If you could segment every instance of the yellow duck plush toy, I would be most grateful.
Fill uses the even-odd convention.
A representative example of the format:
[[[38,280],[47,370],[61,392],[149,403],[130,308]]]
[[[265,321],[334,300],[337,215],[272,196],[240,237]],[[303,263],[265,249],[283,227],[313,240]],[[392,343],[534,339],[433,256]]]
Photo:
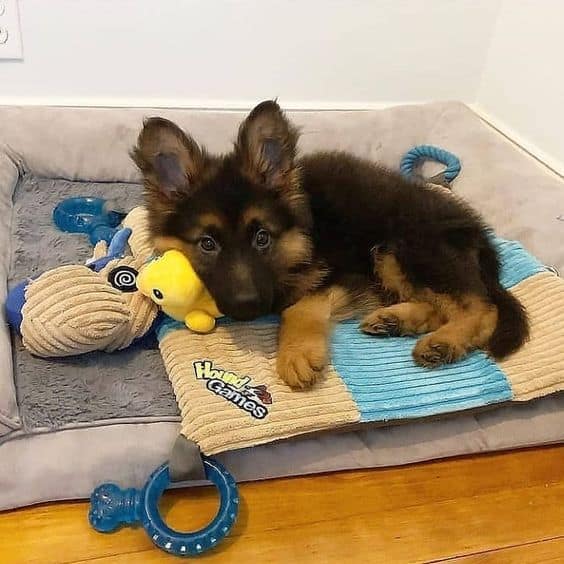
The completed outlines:
[[[176,250],[170,250],[143,266],[137,278],[137,286],[140,292],[154,301],[168,315],[178,321],[184,322],[187,327],[196,333],[206,333],[211,331],[215,328],[216,319],[222,316],[213,299],[183,253]]]

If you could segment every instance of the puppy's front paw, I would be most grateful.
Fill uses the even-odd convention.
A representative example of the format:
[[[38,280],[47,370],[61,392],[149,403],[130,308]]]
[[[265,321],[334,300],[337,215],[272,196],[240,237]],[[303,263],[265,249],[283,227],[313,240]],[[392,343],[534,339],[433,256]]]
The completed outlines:
[[[313,385],[321,375],[328,362],[327,340],[325,334],[319,334],[313,333],[306,336],[300,341],[286,340],[280,343],[277,360],[277,370],[280,378],[288,385],[293,388],[305,389]]]

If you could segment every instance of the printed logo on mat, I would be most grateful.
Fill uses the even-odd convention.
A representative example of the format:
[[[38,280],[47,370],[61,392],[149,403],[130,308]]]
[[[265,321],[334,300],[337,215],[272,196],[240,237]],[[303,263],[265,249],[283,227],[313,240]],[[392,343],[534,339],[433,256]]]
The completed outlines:
[[[251,378],[247,376],[240,376],[233,372],[224,370],[218,367],[214,367],[213,361],[207,360],[193,362],[193,366],[196,378],[205,381],[208,390],[230,402],[256,419],[263,419],[267,416],[269,411],[267,406],[272,404],[272,396],[265,385],[259,385],[255,386],[251,385]]]

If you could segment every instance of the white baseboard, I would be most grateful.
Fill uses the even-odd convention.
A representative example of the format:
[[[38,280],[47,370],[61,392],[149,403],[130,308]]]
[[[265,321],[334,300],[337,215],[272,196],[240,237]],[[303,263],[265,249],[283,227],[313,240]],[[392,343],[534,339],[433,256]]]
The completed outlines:
[[[0,106],[37,106],[72,107],[125,108],[191,109],[221,111],[247,111],[256,105],[261,99],[247,100],[204,100],[165,98],[130,98],[126,99],[118,98],[87,98],[73,97],[69,98],[55,97],[8,97],[0,95]],[[399,105],[408,105],[425,103],[425,101],[397,101],[375,102],[358,101],[348,102],[337,101],[331,102],[305,101],[286,101],[280,98],[280,103],[286,110],[297,111],[358,111],[377,110]]]
[[[506,123],[485,111],[480,105],[475,103],[468,105],[478,116],[524,151],[549,168],[559,176],[564,177],[564,162],[543,150],[533,143],[528,139],[516,131]]]

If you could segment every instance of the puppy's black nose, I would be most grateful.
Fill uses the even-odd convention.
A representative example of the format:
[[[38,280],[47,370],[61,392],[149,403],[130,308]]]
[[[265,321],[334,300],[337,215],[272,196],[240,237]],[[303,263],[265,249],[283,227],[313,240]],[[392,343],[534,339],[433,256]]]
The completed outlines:
[[[261,315],[262,311],[262,305],[260,297],[256,289],[248,289],[237,292],[233,297],[230,308],[232,312],[230,316],[238,320],[252,320]]]

